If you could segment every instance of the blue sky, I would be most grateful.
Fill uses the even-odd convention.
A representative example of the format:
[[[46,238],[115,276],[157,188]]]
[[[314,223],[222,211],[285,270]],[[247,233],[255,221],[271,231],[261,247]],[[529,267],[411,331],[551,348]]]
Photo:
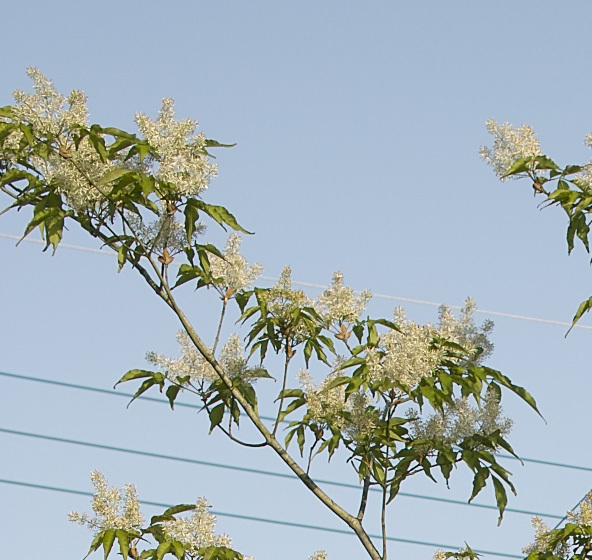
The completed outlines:
[[[133,130],[137,110],[155,116],[163,96],[175,97],[178,116],[196,118],[206,135],[238,146],[217,153],[220,175],[211,185],[205,200],[227,206],[254,235],[243,242],[245,256],[264,265],[266,277],[278,277],[284,264],[292,265],[294,280],[326,285],[338,269],[353,288],[396,297],[458,305],[471,295],[484,310],[568,322],[580,301],[591,294],[589,258],[580,247],[567,258],[564,219],[558,209],[540,211],[527,182],[499,182],[478,156],[478,146],[489,142],[483,122],[489,118],[534,126],[545,151],[562,165],[590,159],[582,138],[592,131],[589,30],[592,8],[589,2],[368,2],[174,2],[170,7],[154,2],[50,3],[26,0],[3,7],[5,55],[0,105],[10,104],[13,89],[30,89],[25,67],[38,66],[63,93],[77,87],[88,93],[91,121]],[[127,368],[143,367],[146,350],[175,353],[176,321],[129,270],[118,275],[111,257],[63,248],[52,258],[37,245],[0,238],[4,295],[0,326],[0,371],[109,389]],[[293,481],[37,440],[1,432],[1,479],[90,491],[89,471],[99,468],[114,485],[133,481],[144,499],[177,504],[205,495],[217,511],[331,527],[341,527]],[[268,453],[239,450],[217,436],[208,437],[206,420],[189,409],[169,410],[163,405],[143,401],[125,409],[125,399],[0,376],[0,428],[29,432],[281,472],[284,467]],[[589,466],[590,329],[579,328],[564,339],[566,327],[493,315],[495,351],[489,362],[536,396],[546,423],[511,396],[501,404],[516,423],[510,441],[523,457]],[[65,520],[68,510],[89,511],[91,502],[86,497],[0,484],[0,541],[7,559],[22,555],[83,558],[92,535]],[[509,512],[498,529],[495,511],[401,496],[388,514],[391,536],[517,554],[531,539],[529,516]],[[332,559],[363,557],[354,537],[219,516],[219,529],[233,536],[238,549],[259,559],[302,559],[324,547]],[[562,515],[592,487],[588,472],[509,462],[519,492],[508,507]],[[471,493],[466,473],[458,472],[450,486],[414,480],[407,492],[466,501]],[[210,337],[216,307],[189,290],[183,300],[196,324]],[[436,548],[392,542],[388,557],[429,559]],[[319,477],[352,483],[353,473],[337,462],[326,465],[321,459],[316,468]],[[23,231],[27,215],[0,216],[0,234],[17,235]],[[436,321],[436,307],[409,303],[408,315],[416,321]],[[390,318],[398,301],[375,297],[370,312]],[[357,498],[353,490],[330,488],[330,492],[354,509]],[[74,228],[64,241],[81,247],[92,244]],[[221,243],[224,237],[211,226],[208,236]],[[486,490],[478,503],[494,503]]]

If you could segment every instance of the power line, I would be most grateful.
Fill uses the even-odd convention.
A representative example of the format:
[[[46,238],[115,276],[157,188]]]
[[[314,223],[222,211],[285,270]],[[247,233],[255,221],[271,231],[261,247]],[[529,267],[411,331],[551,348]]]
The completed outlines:
[[[218,516],[279,525],[305,529],[311,529],[324,532],[331,532],[353,536],[352,532],[347,530],[329,527],[322,527],[315,525],[245,515],[211,510],[212,513]],[[94,495],[90,492],[33,483],[4,479],[0,479],[0,483],[24,487],[85,496],[91,497]],[[462,548],[457,546],[439,543],[434,543],[426,541],[400,538],[387,536],[386,540],[401,543],[433,547],[451,550]],[[474,549],[478,553],[507,558],[517,558],[522,559],[524,556],[493,551]],[[147,505],[166,508],[171,507],[171,504],[144,500],[140,500],[140,503]],[[368,536],[373,539],[383,539],[380,535],[369,534]]]
[[[220,468],[267,476],[290,479],[295,481],[299,479],[292,474],[282,473],[226,464],[169,455],[102,444],[93,443],[86,441],[76,440],[4,428],[0,428],[0,432],[8,434],[82,446],[99,449],[149,457],[187,463],[216,468]],[[442,502],[451,504],[497,510],[497,506],[475,503],[468,503],[464,501],[403,492],[399,492],[398,495],[410,498]],[[506,508],[506,512],[558,519],[564,519],[561,515],[551,514],[512,508]],[[361,486],[353,484],[321,479],[315,479],[315,483],[359,490]],[[371,491],[382,492],[378,488],[370,487]]]
[[[487,315],[491,315],[515,319],[567,327],[572,327],[571,323],[522,315],[478,309],[474,312]],[[438,307],[442,305],[441,303],[389,295],[372,293],[374,298]],[[114,256],[113,251],[82,246],[65,243],[60,243],[60,247],[80,251]],[[23,239],[19,236],[4,233],[0,233],[0,238],[3,238],[45,245],[46,242],[42,240],[28,237]],[[309,287],[326,290],[329,286],[325,285],[300,281],[292,281],[293,284],[306,287]],[[578,323],[573,328],[587,329],[592,330],[592,326],[585,325]],[[279,279],[275,277],[261,276],[262,279],[275,282]],[[446,306],[453,309],[462,309],[463,306],[451,305]]]
[[[126,393],[89,386],[70,383],[4,372],[0,371],[0,376],[4,376],[16,379],[33,382],[50,384],[63,387],[76,389],[129,398],[134,396],[130,393]],[[592,467],[583,466],[533,458],[520,457],[518,459],[512,455],[500,453],[497,456],[501,458],[518,461],[525,463],[531,463],[553,467],[592,472]],[[169,400],[145,396],[141,396],[137,399],[169,405]],[[184,407],[201,410],[201,406],[175,401],[175,406],[180,407]],[[275,418],[264,416],[260,416],[261,419],[269,421],[275,421]]]

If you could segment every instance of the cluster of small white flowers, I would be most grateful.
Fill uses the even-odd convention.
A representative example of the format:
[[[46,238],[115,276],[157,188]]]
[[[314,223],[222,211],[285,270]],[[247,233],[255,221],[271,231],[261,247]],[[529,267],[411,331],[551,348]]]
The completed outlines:
[[[87,125],[88,111],[86,105],[86,96],[83,91],[73,90],[67,98],[56,91],[51,80],[47,79],[37,68],[27,68],[27,74],[33,82],[34,94],[28,94],[19,90],[12,92],[16,103],[13,109],[16,120],[31,124],[36,131],[44,136],[49,135],[56,137],[68,134],[73,127]],[[63,108],[67,103],[68,109]]]
[[[192,381],[213,381],[219,378],[209,362],[201,355],[186,333],[182,331],[177,334],[177,339],[181,348],[181,356],[177,358],[172,358],[152,352],[147,353],[146,360],[162,370],[170,381],[176,381],[177,377],[189,376]],[[222,348],[218,362],[224,371],[231,377],[243,377],[248,380],[250,379],[247,368],[247,359],[244,355],[242,341],[237,334],[231,336],[226,344]]]
[[[326,560],[328,556],[325,550],[318,550],[311,556],[309,556],[309,560]]]
[[[462,346],[471,354],[474,353],[477,348],[481,348],[482,352],[477,361],[480,362],[491,354],[493,350],[493,345],[488,336],[492,332],[494,325],[493,321],[487,319],[480,327],[475,324],[473,316],[477,308],[475,301],[470,297],[465,300],[464,305],[460,312],[460,317],[458,320],[449,307],[442,305],[439,310],[439,320],[438,331],[439,335]]]
[[[269,313],[281,323],[285,321],[292,321],[293,317],[293,311],[298,308],[314,306],[312,300],[301,290],[293,290],[291,280],[291,267],[285,266],[276,284],[263,295],[267,302]],[[305,328],[301,323],[290,334],[293,343],[304,339],[306,335]]]
[[[391,330],[380,337],[380,349],[386,353],[382,358],[379,351],[373,348],[368,350],[366,359],[369,367],[370,378],[376,382],[384,378],[401,383],[408,387],[412,387],[424,377],[431,375],[441,361],[443,354],[440,350],[431,348],[432,340],[437,333],[433,325],[419,325],[406,319],[404,310],[398,307],[394,314],[394,321],[401,331]]]
[[[206,189],[210,181],[217,173],[217,166],[211,162],[204,151],[205,145],[205,136],[201,133],[193,135],[198,123],[190,119],[178,121],[174,119],[174,101],[170,98],[164,98],[157,120],[153,121],[141,112],[136,115],[136,124],[150,145],[155,148],[158,153],[157,167],[155,175],[159,180],[175,184],[178,192],[186,196],[193,196],[198,195]]]
[[[317,310],[326,320],[329,324],[334,323],[338,324],[354,322],[366,307],[373,294],[368,291],[361,292],[359,296],[356,296],[354,291],[343,284],[343,274],[335,271],[331,286],[318,297],[315,306]]]
[[[109,190],[109,184],[98,186],[105,173],[117,166],[112,162],[103,163],[86,136],[75,149],[73,136],[78,126],[86,126],[88,114],[85,92],[73,90],[67,98],[56,91],[52,82],[48,79],[36,68],[28,68],[27,73],[33,82],[34,93],[30,94],[17,90],[12,94],[16,102],[13,108],[14,120],[31,125],[36,135],[41,138],[49,138],[59,152],[51,155],[47,160],[37,156],[31,156],[31,162],[47,182],[51,182],[56,186],[57,190],[65,195],[69,205],[76,209],[91,207],[104,199]],[[8,147],[16,148],[22,135],[19,131],[8,141]]]
[[[592,491],[586,494],[586,495],[579,505],[577,510],[568,512],[567,516],[567,520],[571,523],[581,525],[585,525],[592,526]]]
[[[266,296],[270,311],[275,316],[280,317],[291,311],[295,307],[312,306],[314,302],[301,290],[292,290],[291,269],[289,266],[285,266],[277,282],[268,292]]]
[[[445,554],[445,552],[440,549],[436,551],[432,558],[432,560],[448,560]]]
[[[479,151],[480,155],[488,164],[492,166],[495,173],[498,177],[502,178],[516,161],[523,158],[533,158],[542,154],[541,149],[534,131],[530,126],[526,125],[517,128],[507,122],[501,125],[491,119],[486,121],[486,125],[488,132],[493,136],[493,148],[482,146]]]
[[[141,217],[131,212],[127,213],[126,219],[135,233],[148,248],[157,252],[161,252],[165,247],[173,255],[182,251],[187,245],[187,236],[184,225],[181,221],[177,220],[173,214],[163,211],[157,220],[147,223],[143,221]],[[205,230],[205,224],[198,223],[194,234],[194,238],[202,234]]]
[[[408,411],[408,416],[412,421],[411,425],[413,436],[417,438],[438,439],[452,444],[460,442],[465,438],[477,434],[487,435],[499,429],[503,436],[509,433],[513,424],[511,419],[503,417],[499,399],[495,392],[488,389],[483,400],[482,406],[479,408],[472,406],[467,398],[456,399],[452,405],[424,420],[420,419],[415,411]]]
[[[128,531],[139,530],[144,522],[144,518],[140,511],[136,488],[130,484],[125,485],[122,491],[115,487],[109,487],[103,474],[94,470],[91,474],[91,479],[94,489],[92,507],[96,517],[91,517],[85,513],[70,512],[69,520],[87,526],[96,533],[109,529],[120,529]]]
[[[335,372],[326,377],[319,386],[315,384],[307,370],[300,370],[299,375],[299,381],[306,398],[307,412],[311,420],[323,425],[327,424],[327,418],[331,417],[331,425],[347,435],[354,440],[359,440],[370,433],[374,427],[374,419],[367,409],[371,402],[370,398],[366,395],[361,393],[351,393],[346,401],[345,386],[341,385],[337,387],[329,388],[330,383],[339,376],[339,372]]]
[[[163,528],[168,539],[180,541],[185,547],[189,555],[194,558],[199,556],[199,549],[204,547],[215,546],[232,547],[232,539],[226,534],[218,535],[214,533],[216,522],[216,516],[209,512],[210,506],[205,498],[201,497],[196,502],[196,506],[190,518],[181,517],[173,520],[168,520],[163,522]]]
[[[532,518],[531,522],[535,530],[534,542],[522,549],[523,554],[529,554],[536,551],[547,551],[549,547],[549,540],[548,533],[550,529],[540,517],[536,516]],[[566,559],[570,556],[568,547],[564,544],[560,544],[552,551],[556,558]]]
[[[248,289],[255,279],[261,275],[263,268],[260,264],[256,264],[249,266],[246,260],[240,253],[240,247],[242,240],[239,234],[231,234],[228,239],[223,254],[224,260],[214,255],[210,256],[211,273],[213,277],[222,279],[222,284],[220,284],[224,292],[228,289],[237,292]]]
[[[488,337],[493,327],[493,322],[487,321],[480,327],[476,327],[473,318],[476,303],[468,297],[462,310],[460,319],[456,318],[449,308],[442,306],[440,310],[440,321],[438,327],[431,324],[419,325],[407,319],[403,308],[395,308],[394,321],[401,331],[391,330],[381,336],[379,347],[384,354],[381,358],[379,349],[369,349],[367,353],[367,361],[371,378],[375,380],[386,378],[412,388],[424,377],[431,375],[441,362],[444,356],[443,348],[434,348],[432,344],[435,335],[464,346],[471,354],[479,347],[484,350],[479,359],[480,360],[492,352],[493,346]]]

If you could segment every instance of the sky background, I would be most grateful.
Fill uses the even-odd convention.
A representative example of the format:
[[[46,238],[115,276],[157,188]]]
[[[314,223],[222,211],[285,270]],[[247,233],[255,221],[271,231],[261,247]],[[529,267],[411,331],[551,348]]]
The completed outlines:
[[[175,97],[178,118],[194,117],[208,137],[238,146],[216,153],[220,171],[204,199],[227,206],[254,235],[243,242],[244,255],[265,266],[265,277],[277,277],[288,263],[295,281],[326,285],[336,269],[343,272],[347,285],[396,299],[374,298],[370,313],[390,318],[398,297],[459,306],[471,295],[481,309],[568,323],[580,301],[591,295],[589,258],[580,246],[568,259],[565,240],[566,220],[558,209],[539,210],[528,182],[500,182],[478,156],[478,147],[489,142],[484,123],[487,118],[534,126],[545,152],[562,165],[591,159],[582,139],[592,131],[590,31],[592,4],[587,1],[336,2],[227,2],[91,2],[22,0],[3,6],[3,72],[0,82],[0,106],[10,104],[14,88],[31,91],[25,68],[39,67],[63,94],[78,88],[88,93],[91,122],[133,130],[137,110],[155,117],[163,97]],[[0,238],[1,279],[4,293],[0,325],[0,372],[109,389],[128,369],[145,366],[144,355],[149,350],[176,355],[176,321],[130,269],[117,275],[114,258],[60,247],[53,258],[39,245]],[[100,469],[112,484],[136,483],[141,499],[166,503],[190,502],[205,495],[215,511],[343,529],[296,481],[48,441],[1,432],[0,479],[90,492],[89,471]],[[268,452],[235,447],[216,435],[207,437],[207,419],[194,410],[141,401],[127,408],[123,398],[0,375],[0,428],[283,473],[286,468]],[[546,423],[519,400],[508,395],[501,404],[515,423],[510,440],[521,457],[592,467],[589,441],[591,380],[589,360],[592,329],[578,327],[565,339],[566,326],[481,313],[476,319],[493,318],[495,351],[488,362],[534,394]],[[0,483],[0,539],[4,558],[83,558],[93,535],[67,521],[68,510],[90,511],[89,497]],[[531,541],[530,516],[508,512],[499,528],[495,510],[401,496],[391,506],[387,525],[391,537],[514,554]],[[235,548],[260,560],[303,560],[321,547],[334,559],[363,558],[363,551],[353,536],[218,516],[218,529],[233,536]],[[590,472],[508,461],[518,492],[507,507],[562,516],[592,487]],[[204,338],[211,341],[218,304],[213,294],[186,291],[182,301]],[[470,495],[470,480],[462,469],[452,476],[451,488],[417,478],[403,491],[465,502]],[[320,458],[312,471],[320,478],[352,483],[356,476],[339,458],[328,465]],[[437,547],[390,542],[389,557],[429,560]],[[437,321],[437,306],[406,302],[407,316],[418,322]],[[29,215],[1,215],[0,235],[21,235]],[[326,485],[327,491],[353,510],[357,507],[357,491]],[[98,247],[74,228],[63,241],[77,246]],[[378,534],[377,500],[373,500],[366,530]],[[223,244],[224,236],[212,226],[206,237]],[[493,505],[489,487],[474,501]]]

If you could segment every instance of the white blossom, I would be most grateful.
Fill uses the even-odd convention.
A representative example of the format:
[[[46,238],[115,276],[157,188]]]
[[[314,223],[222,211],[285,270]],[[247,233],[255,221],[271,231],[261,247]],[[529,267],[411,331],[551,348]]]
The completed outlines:
[[[177,377],[189,376],[192,381],[213,381],[219,378],[212,366],[197,349],[184,330],[177,333],[177,340],[181,348],[181,356],[177,358],[172,358],[152,352],[147,353],[146,358],[148,362],[160,368],[170,381],[176,381]],[[246,380],[253,379],[247,364],[247,359],[244,354],[242,342],[239,336],[234,333],[222,348],[218,362],[221,367],[229,377],[242,377]]]
[[[232,540],[227,534],[215,535],[216,516],[208,512],[211,507],[205,498],[201,497],[196,502],[196,508],[194,509],[190,518],[180,517],[173,520],[168,520],[163,522],[163,528],[168,539],[180,541],[186,548],[187,553],[193,558],[199,557],[199,549],[204,547],[215,546],[232,547]]]
[[[471,405],[466,397],[455,399],[452,405],[445,406],[443,411],[435,413],[424,420],[420,419],[415,410],[410,410],[406,413],[411,420],[411,430],[414,438],[436,439],[451,444],[456,444],[466,438],[476,434],[486,435],[498,430],[504,436],[509,433],[513,424],[512,420],[503,416],[498,395],[492,389],[488,388],[481,406],[477,407]]]
[[[91,517],[85,513],[70,512],[69,520],[87,526],[96,533],[109,529],[120,529],[128,531],[138,531],[144,522],[144,518],[140,511],[136,488],[130,484],[126,484],[122,490],[115,487],[109,487],[103,474],[94,470],[91,474],[91,479],[94,489],[92,506],[95,516]]]
[[[310,420],[324,426],[329,424],[354,440],[358,441],[369,434],[375,426],[373,411],[368,408],[372,400],[366,395],[358,392],[350,394],[346,401],[345,385],[329,388],[330,383],[339,376],[341,372],[335,372],[326,377],[318,387],[315,383],[307,370],[300,370],[299,375],[299,381],[306,398],[307,413]]]
[[[94,206],[104,200],[110,191],[111,183],[99,184],[107,172],[123,164],[111,162],[102,162],[97,152],[86,137],[75,147],[74,138],[79,126],[87,126],[88,111],[86,105],[86,97],[83,91],[73,90],[67,97],[57,92],[51,81],[35,68],[28,68],[27,73],[33,82],[34,94],[29,94],[17,89],[13,94],[15,101],[13,112],[15,121],[31,125],[36,136],[49,140],[54,150],[47,159],[32,154],[30,161],[45,181],[53,184],[58,192],[65,195],[67,202],[72,208],[80,209]],[[8,142],[8,147],[15,149],[22,134],[17,132]]]
[[[156,149],[158,156],[155,174],[157,179],[174,184],[179,193],[185,196],[195,196],[200,194],[207,188],[210,181],[217,173],[217,166],[211,162],[204,151],[206,140],[203,133],[193,134],[198,123],[190,119],[178,121],[174,119],[174,101],[170,98],[164,98],[156,122],[152,120],[142,113],[136,114],[136,122],[140,131],[152,147]]]
[[[505,175],[515,161],[524,158],[533,158],[542,154],[539,142],[535,135],[534,131],[530,126],[526,125],[517,128],[507,122],[501,125],[491,119],[486,121],[486,125],[488,132],[493,136],[493,148],[482,146],[479,151],[480,155],[488,164],[492,166],[495,174],[503,180]]]
[[[331,286],[318,297],[315,306],[316,308],[329,324],[334,323],[340,324],[354,322],[364,310],[372,295],[369,291],[363,291],[357,297],[352,289],[344,285],[343,280],[343,274],[335,271]]]
[[[472,319],[476,304],[469,297],[461,311],[461,316],[458,320],[445,305],[440,308],[440,322],[437,327],[431,324],[419,325],[407,319],[403,308],[395,308],[394,322],[400,330],[392,329],[380,336],[378,348],[370,348],[367,352],[366,358],[371,379],[376,381],[385,378],[411,388],[423,378],[431,375],[440,364],[444,356],[444,349],[432,345],[435,336],[439,336],[465,347],[477,360],[475,350],[480,346],[484,351],[479,360],[490,353],[493,347],[488,337],[494,323],[487,321],[481,327],[477,327]]]
[[[326,560],[327,558],[327,553],[323,550],[318,550],[311,556],[309,556],[309,560]]]
[[[240,253],[240,247],[242,240],[239,234],[231,234],[228,239],[223,254],[224,260],[214,255],[210,256],[211,273],[213,277],[221,279],[221,290],[223,294],[230,289],[233,293],[248,289],[255,279],[259,277],[263,269],[262,265],[256,264],[249,266],[246,260]]]

